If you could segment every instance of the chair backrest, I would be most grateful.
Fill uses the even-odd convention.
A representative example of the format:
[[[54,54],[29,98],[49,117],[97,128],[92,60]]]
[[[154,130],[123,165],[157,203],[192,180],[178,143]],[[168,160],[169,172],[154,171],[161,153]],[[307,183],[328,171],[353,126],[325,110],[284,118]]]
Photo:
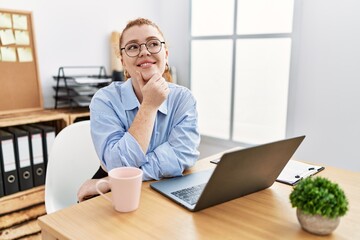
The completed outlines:
[[[95,151],[91,137],[90,130],[90,120],[73,123],[72,124],[63,129],[56,137],[49,155],[47,167],[45,186],[45,203],[46,211],[48,214],[71,205],[77,203],[77,192],[82,183],[86,180],[91,178],[98,168],[100,163],[100,161]]]

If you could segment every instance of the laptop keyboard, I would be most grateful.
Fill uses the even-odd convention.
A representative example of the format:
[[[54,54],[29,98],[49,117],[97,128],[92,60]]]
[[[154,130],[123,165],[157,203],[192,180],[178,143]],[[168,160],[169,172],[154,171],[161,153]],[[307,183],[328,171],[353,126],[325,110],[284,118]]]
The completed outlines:
[[[202,184],[191,187],[176,191],[171,193],[172,194],[186,202],[191,205],[193,205],[197,202],[200,195],[206,184],[205,182],[204,184]]]

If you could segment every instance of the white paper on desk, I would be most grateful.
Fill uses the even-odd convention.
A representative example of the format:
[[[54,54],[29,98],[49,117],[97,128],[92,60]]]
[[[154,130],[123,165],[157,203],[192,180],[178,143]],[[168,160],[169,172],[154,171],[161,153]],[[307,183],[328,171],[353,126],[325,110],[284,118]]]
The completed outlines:
[[[27,19],[26,15],[23,15],[13,14],[12,19],[13,17],[13,28],[16,29],[20,29],[25,30],[29,29],[27,27]]]
[[[16,30],[15,31],[15,40],[17,45],[29,45],[30,43],[29,33],[28,31]]]
[[[0,27],[3,28],[12,28],[11,15],[8,13],[0,13]]]
[[[107,83],[111,81],[111,78],[100,78],[84,77],[74,77],[75,82],[79,84],[83,84],[96,83]]]
[[[309,164],[293,160],[289,160],[289,161],[280,174],[277,179],[277,181],[292,185],[296,184],[298,181],[302,179],[313,175],[324,169],[324,167],[316,165]]]
[[[2,45],[6,45],[15,44],[15,39],[14,34],[12,29],[6,29],[4,30],[0,30],[0,37]]]

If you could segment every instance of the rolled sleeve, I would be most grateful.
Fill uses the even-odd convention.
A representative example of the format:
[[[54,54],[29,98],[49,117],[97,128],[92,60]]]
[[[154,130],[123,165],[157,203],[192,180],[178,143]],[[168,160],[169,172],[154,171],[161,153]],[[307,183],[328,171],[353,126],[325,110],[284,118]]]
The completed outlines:
[[[142,168],[146,176],[145,180],[154,179],[159,179],[165,177],[181,176],[184,170],[194,165],[198,158],[199,154],[197,148],[200,142],[200,135],[197,126],[197,117],[196,104],[194,101],[190,101],[188,105],[184,109],[184,110],[177,119],[176,125],[172,127],[169,135],[167,141],[158,146],[151,152],[146,155],[147,162]]]
[[[147,163],[141,167],[144,173],[144,180],[159,179],[165,177],[182,176],[182,171],[177,160],[177,156],[176,155],[168,143],[166,142],[155,149],[154,151],[147,154]]]
[[[154,151],[156,156],[159,161],[159,169],[163,177],[167,177],[176,176],[182,175],[183,170],[178,161],[176,161],[177,157],[175,153],[168,142],[167,142],[157,147]]]
[[[116,167],[129,166],[140,167],[148,162],[140,146],[133,136],[127,131],[120,140],[116,142],[113,146],[109,146],[105,152],[104,157],[105,163],[108,170],[110,170]]]

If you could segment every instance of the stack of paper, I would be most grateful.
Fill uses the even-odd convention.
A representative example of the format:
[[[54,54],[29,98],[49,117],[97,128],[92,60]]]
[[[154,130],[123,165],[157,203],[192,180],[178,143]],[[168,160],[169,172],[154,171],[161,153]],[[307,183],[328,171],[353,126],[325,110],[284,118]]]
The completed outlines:
[[[289,160],[289,161],[278,177],[277,180],[279,182],[285,183],[290,185],[294,185],[300,181],[300,180],[313,175],[323,170],[325,168],[324,167],[316,165],[309,164],[293,160]]]
[[[74,77],[75,82],[79,84],[88,84],[107,83],[111,82],[112,79],[110,78],[103,78],[87,77]]]

